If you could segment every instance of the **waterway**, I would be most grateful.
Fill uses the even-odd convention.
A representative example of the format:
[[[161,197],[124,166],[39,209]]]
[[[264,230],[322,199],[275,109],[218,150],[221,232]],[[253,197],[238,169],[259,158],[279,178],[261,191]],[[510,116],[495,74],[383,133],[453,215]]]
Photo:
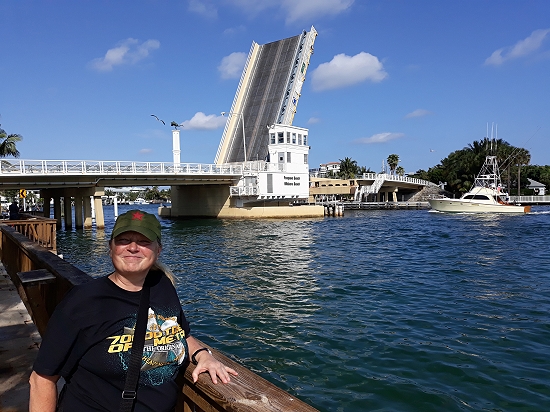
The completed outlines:
[[[194,335],[279,386],[324,412],[383,411],[550,411],[550,207],[533,207],[534,214],[516,216],[445,214],[421,210],[347,211],[345,217],[304,220],[161,220],[163,228],[163,261],[176,272],[180,299]],[[114,222],[113,207],[105,207],[106,231],[58,232],[58,249],[66,259],[94,276],[110,272],[107,241]],[[156,212],[156,205],[141,205],[141,209]],[[119,206],[120,213],[132,206]]]

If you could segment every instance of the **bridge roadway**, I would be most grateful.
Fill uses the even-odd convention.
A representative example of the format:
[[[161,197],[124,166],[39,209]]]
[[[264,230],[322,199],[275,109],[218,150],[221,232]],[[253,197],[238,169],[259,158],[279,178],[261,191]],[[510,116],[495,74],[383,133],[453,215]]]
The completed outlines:
[[[39,190],[44,201],[44,215],[50,217],[50,199],[54,199],[54,217],[58,222],[58,228],[61,228],[61,198],[65,198],[63,202],[66,229],[73,228],[71,204],[75,204],[75,228],[90,228],[92,224],[92,203],[89,198],[93,196],[93,206],[95,210],[95,222],[97,228],[104,228],[103,206],[101,198],[104,194],[104,187],[115,187],[153,185],[157,186],[214,185],[230,187],[236,185],[244,174],[253,174],[265,167],[265,162],[255,162],[224,164],[181,163],[165,162],[103,161],[73,160],[45,160],[1,159],[0,164],[0,190],[18,189]]]

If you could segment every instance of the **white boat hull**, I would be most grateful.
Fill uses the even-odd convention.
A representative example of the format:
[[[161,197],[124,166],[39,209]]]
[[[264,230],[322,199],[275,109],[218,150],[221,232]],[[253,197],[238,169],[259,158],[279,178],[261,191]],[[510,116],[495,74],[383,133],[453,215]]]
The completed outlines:
[[[513,205],[505,204],[494,204],[482,203],[458,199],[447,199],[430,199],[429,202],[432,209],[442,212],[455,213],[513,213],[517,214],[522,213],[530,213],[530,206]]]

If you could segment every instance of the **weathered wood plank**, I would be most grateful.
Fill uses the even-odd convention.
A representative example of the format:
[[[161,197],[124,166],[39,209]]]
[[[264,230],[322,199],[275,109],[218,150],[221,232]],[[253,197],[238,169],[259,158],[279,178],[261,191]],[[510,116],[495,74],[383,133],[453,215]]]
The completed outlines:
[[[185,382],[184,395],[194,401],[194,396],[210,399],[209,405],[215,405],[222,409],[212,409],[212,411],[253,412],[286,412],[290,411],[299,412],[313,412],[318,410],[296,398],[232,360],[213,348],[210,348],[216,358],[226,365],[236,370],[239,375],[231,378],[231,382],[227,384],[218,383],[217,385],[212,384],[210,376],[204,373],[200,375],[197,383],[193,384],[192,375],[195,366],[191,364],[187,367],[184,373]],[[208,412],[203,406],[201,402],[198,406]],[[185,387],[195,387],[192,391]]]

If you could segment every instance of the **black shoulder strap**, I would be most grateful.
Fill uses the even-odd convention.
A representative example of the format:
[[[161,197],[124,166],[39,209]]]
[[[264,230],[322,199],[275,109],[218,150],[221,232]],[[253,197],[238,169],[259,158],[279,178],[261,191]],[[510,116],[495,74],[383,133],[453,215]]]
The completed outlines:
[[[132,412],[137,394],[137,388],[142,361],[143,352],[148,315],[150,288],[146,279],[142,289],[138,313],[131,351],[128,370],[127,371],[126,380],[119,410],[121,412]]]

